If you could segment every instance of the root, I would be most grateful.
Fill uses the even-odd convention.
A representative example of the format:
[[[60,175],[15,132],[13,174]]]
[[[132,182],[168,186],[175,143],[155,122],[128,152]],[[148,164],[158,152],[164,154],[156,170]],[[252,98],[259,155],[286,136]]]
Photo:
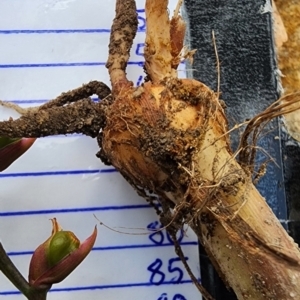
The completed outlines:
[[[14,109],[23,116],[16,120],[11,119],[7,121],[0,122],[0,136],[15,137],[39,137],[62,134],[81,133],[95,138],[105,123],[105,108],[109,105],[111,100],[109,96],[111,92],[108,86],[101,82],[96,81],[92,81],[76,89],[63,93],[58,97],[41,106],[25,109],[11,103],[7,102],[0,103],[3,106]],[[102,101],[98,103],[87,97],[96,94]]]
[[[162,200],[162,208],[163,212],[161,213],[160,218],[161,223],[171,237],[175,247],[175,252],[182,262],[188,274],[195,285],[202,295],[206,300],[215,300],[202,285],[197,279],[190,268],[187,262],[181,247],[175,234],[182,228],[183,221],[183,215],[179,210],[175,217],[173,215],[170,210],[170,208],[166,201]]]
[[[130,52],[137,29],[138,23],[136,9],[136,5],[134,0],[116,0],[116,15],[114,20],[111,31],[109,47],[109,55],[108,60],[106,66],[108,69],[111,80],[112,85],[114,92],[118,92],[119,88],[118,85],[123,83],[127,83],[126,72],[127,63],[129,59]]]
[[[4,136],[13,138],[18,137],[39,137],[62,134],[81,133],[92,137],[96,137],[101,129],[104,125],[106,120],[105,115],[106,102],[95,103],[91,98],[85,98],[67,106],[57,107],[35,111],[30,111],[18,119],[16,120],[11,119],[7,121],[0,122],[0,136]]]
[[[95,94],[100,98],[98,99],[103,99],[110,95],[111,91],[109,87],[105,84],[101,82],[97,81],[92,81],[76,89],[63,93],[55,99],[51,100],[45,104],[37,107],[24,108],[14,103],[0,100],[0,105],[7,108],[12,109],[21,115],[24,115],[30,112],[36,112],[39,110],[47,109],[53,107],[57,107],[72,103],[82,99],[86,98]]]
[[[15,111],[21,115],[25,115],[29,110],[33,111],[37,111],[38,109],[38,107],[36,107],[24,108],[16,104],[11,102],[5,101],[0,100],[0,105],[7,108],[11,109]]]
[[[111,91],[109,87],[105,84],[101,82],[97,81],[92,81],[88,83],[87,83],[76,89],[63,93],[58,97],[54,99],[39,107],[39,110],[47,109],[49,108],[62,106],[86,98],[95,94],[100,98],[98,99],[103,99],[107,97],[107,96],[111,94]]]
[[[204,287],[197,279],[190,268],[186,260],[183,252],[181,247],[175,234],[168,231],[168,232],[172,239],[174,243],[175,248],[175,252],[177,255],[181,260],[188,274],[195,285],[199,291],[206,300],[214,300],[214,299]]]

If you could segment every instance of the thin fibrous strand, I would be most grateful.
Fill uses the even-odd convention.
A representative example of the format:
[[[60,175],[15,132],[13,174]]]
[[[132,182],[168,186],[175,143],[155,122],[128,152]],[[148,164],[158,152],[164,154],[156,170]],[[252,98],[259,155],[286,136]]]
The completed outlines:
[[[245,164],[249,164],[249,161],[254,162],[255,152],[249,153],[249,147],[248,138],[252,132],[252,144],[255,146],[257,140],[259,128],[264,124],[264,126],[276,117],[284,115],[292,112],[300,108],[298,107],[292,106],[296,104],[296,103],[300,103],[300,92],[289,94],[279,99],[273,103],[266,109],[251,120],[246,127],[244,132],[241,138],[240,143],[238,149],[241,149],[239,157],[240,162]]]
[[[215,300],[202,285],[197,279],[190,268],[187,262],[179,242],[175,234],[182,228],[182,216],[179,209],[177,214],[172,214],[166,201],[161,198],[161,206],[163,211],[160,215],[160,219],[161,223],[167,232],[170,236],[174,244],[175,248],[175,252],[178,256],[182,262],[188,274],[191,278],[193,282],[202,295],[204,296],[206,300]]]
[[[178,0],[176,7],[173,14],[173,17],[177,17],[179,14],[180,9],[183,3],[183,0]]]
[[[41,137],[53,135],[77,133],[81,133],[95,138],[105,123],[105,110],[107,103],[103,102],[98,103],[89,98],[85,98],[67,106],[59,107],[53,107],[46,109],[31,112],[30,111],[18,119],[14,120],[12,119],[0,122],[0,136],[13,137]]]
[[[218,52],[216,42],[215,33],[213,29],[212,31],[212,38],[214,49],[215,54],[216,58],[217,70],[217,97],[219,100],[220,92],[220,64]]]
[[[119,91],[118,86],[124,83],[128,82],[126,76],[126,69],[130,54],[130,50],[132,46],[134,38],[136,34],[138,23],[136,9],[136,5],[134,0],[116,0],[116,15],[113,21],[110,38],[109,49],[109,56],[106,65],[108,69],[112,85],[113,92]]]
[[[28,112],[29,108],[31,110],[37,110],[38,108],[39,107],[24,108],[20,106],[19,105],[12,102],[6,101],[4,101],[0,100],[0,105],[9,109],[11,109],[15,111],[21,115],[27,114],[25,113]]]
[[[103,99],[108,96],[111,92],[110,88],[105,84],[102,82],[96,81],[92,81],[88,83],[87,83],[76,89],[63,93],[55,99],[52,100],[45,104],[40,106],[39,109],[47,109],[53,107],[63,106],[63,105],[78,101],[85,98],[89,97],[93,95],[98,95],[99,99]]]
[[[186,260],[183,252],[181,247],[175,234],[168,232],[170,234],[173,241],[175,247],[175,251],[177,255],[181,260],[188,274],[191,278],[196,287],[200,292],[205,299],[208,300],[214,300],[214,299],[204,287],[197,279],[190,268]]]

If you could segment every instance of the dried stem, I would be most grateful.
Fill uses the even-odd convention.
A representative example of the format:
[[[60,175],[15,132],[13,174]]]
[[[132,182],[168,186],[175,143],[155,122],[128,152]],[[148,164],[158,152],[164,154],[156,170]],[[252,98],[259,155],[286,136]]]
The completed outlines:
[[[148,76],[150,80],[154,83],[158,83],[164,78],[171,75],[171,66],[172,58],[171,51],[170,28],[170,22],[168,12],[167,13],[168,0],[162,0],[158,1],[146,0],[146,12],[147,26],[146,30],[145,51],[144,55],[146,60],[145,65],[145,69]]]
[[[182,18],[179,14],[180,7],[183,1],[179,0],[173,16],[170,22],[170,35],[171,49],[172,61],[171,65],[173,74],[175,75],[176,73],[177,68],[181,61],[184,47],[184,39],[186,28],[186,24]]]

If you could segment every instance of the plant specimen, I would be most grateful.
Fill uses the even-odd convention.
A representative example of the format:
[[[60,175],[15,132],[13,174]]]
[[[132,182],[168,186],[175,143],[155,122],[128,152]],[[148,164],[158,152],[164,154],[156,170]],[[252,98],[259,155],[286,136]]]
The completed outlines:
[[[146,11],[147,25],[144,57],[146,78],[142,86],[136,87],[126,78],[126,69],[130,50],[137,28],[135,0],[116,0],[116,15],[112,26],[107,66],[111,81],[112,90],[100,82],[91,82],[77,89],[64,94],[44,105],[30,110],[18,119],[0,122],[0,135],[13,138],[17,137],[36,138],[49,135],[73,133],[81,133],[97,139],[100,149],[97,155],[104,163],[114,166],[135,189],[141,195],[153,205],[174,241],[176,251],[188,268],[176,239],[176,233],[186,223],[194,230],[224,282],[233,289],[239,299],[293,299],[300,294],[300,255],[298,247],[285,231],[253,184],[252,175],[256,147],[247,143],[251,135],[254,146],[261,126],[274,117],[291,110],[288,104],[275,103],[248,123],[237,152],[233,153],[230,148],[229,133],[225,111],[216,93],[200,82],[192,79],[178,79],[177,68],[182,59],[188,58],[192,59],[193,51],[188,51],[184,46],[185,23],[179,14],[180,0],[171,20],[167,10],[168,0],[146,0]],[[102,100],[96,103],[89,97],[96,93]],[[197,283],[200,290],[207,299],[213,298]]]

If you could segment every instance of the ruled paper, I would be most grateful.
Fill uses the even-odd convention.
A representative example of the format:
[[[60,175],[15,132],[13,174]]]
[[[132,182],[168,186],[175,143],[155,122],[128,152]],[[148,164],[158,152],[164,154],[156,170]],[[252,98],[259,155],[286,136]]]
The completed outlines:
[[[113,167],[104,166],[95,155],[99,149],[96,140],[80,135],[71,135],[40,138],[28,152],[4,172],[0,174],[0,238],[10,257],[26,278],[27,278],[29,261],[34,249],[50,236],[51,228],[50,218],[56,217],[63,228],[74,232],[80,240],[88,238],[97,222],[94,215],[105,224],[117,230],[132,234],[117,233],[98,224],[98,237],[94,248],[84,262],[62,283],[54,285],[49,294],[48,299],[128,299],[175,300],[202,299],[176,255],[169,238],[165,232],[145,235],[147,227],[159,228],[160,224],[154,210],[141,198],[134,191]],[[100,80],[109,84],[108,72],[105,67],[111,22],[114,16],[115,0],[0,0],[0,99],[17,103],[24,107],[39,105],[48,101],[63,92],[77,87],[92,80]],[[138,85],[142,82],[144,74],[142,69],[145,28],[144,1],[137,0],[139,28],[128,66],[128,77]],[[182,248],[196,277],[200,274],[198,256],[197,239],[189,229],[185,235],[180,236]],[[16,300],[24,298],[0,272],[0,299]],[[16,113],[0,107],[1,118],[16,117]],[[169,7],[172,13],[177,1],[172,0]]]

